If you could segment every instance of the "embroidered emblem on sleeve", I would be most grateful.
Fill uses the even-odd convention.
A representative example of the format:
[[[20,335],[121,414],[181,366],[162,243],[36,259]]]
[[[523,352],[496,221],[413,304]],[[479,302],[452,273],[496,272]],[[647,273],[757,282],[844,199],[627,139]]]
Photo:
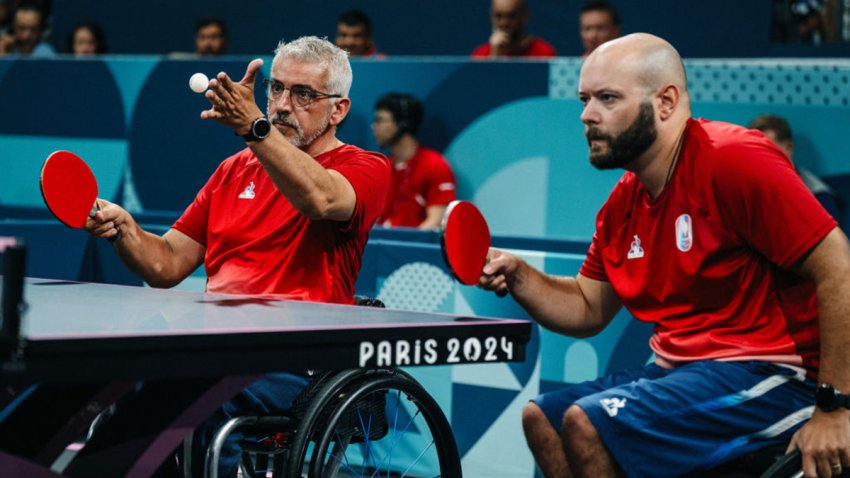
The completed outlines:
[[[254,199],[255,195],[254,190],[255,186],[253,182],[254,181],[252,181],[249,186],[245,188],[245,190],[241,193],[240,193],[238,197],[242,199]]]

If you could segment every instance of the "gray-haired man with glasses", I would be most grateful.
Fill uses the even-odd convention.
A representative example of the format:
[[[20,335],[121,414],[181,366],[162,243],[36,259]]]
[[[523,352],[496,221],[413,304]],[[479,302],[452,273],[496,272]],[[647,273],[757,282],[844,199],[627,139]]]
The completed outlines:
[[[122,207],[101,200],[102,210],[85,226],[92,235],[108,238],[122,232],[114,245],[123,262],[153,287],[170,287],[177,284],[204,262],[208,279],[206,291],[237,294],[270,294],[291,299],[353,304],[354,288],[370,228],[383,207],[390,181],[390,166],[385,156],[342,143],[335,135],[336,128],[349,112],[352,75],[347,53],[326,40],[315,37],[303,37],[289,43],[281,42],[276,49],[268,82],[268,102],[265,116],[255,102],[254,81],[263,60],[253,60],[238,83],[222,72],[210,81],[206,97],[212,106],[201,113],[201,119],[214,120],[229,127],[246,141],[247,147],[224,161],[172,228],[161,237],[142,230]],[[249,413],[272,413],[286,409],[306,382],[305,378],[275,373],[259,380],[218,411],[196,434],[193,467],[198,475],[203,465],[203,451],[211,434],[231,416]],[[223,453],[219,476],[235,476],[239,458],[238,437],[235,433]]]

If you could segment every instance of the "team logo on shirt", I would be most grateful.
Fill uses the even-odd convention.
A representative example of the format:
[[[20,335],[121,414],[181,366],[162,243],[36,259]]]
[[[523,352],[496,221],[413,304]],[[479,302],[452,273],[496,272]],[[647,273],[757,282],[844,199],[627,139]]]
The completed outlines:
[[[676,243],[677,248],[682,252],[686,252],[690,250],[693,244],[693,229],[691,217],[687,214],[682,214],[677,218],[675,223]]]
[[[644,250],[641,246],[641,242],[640,238],[636,235],[633,236],[634,240],[631,243],[627,256],[628,259],[632,259],[641,258],[644,256]]]
[[[600,400],[600,403],[610,417],[614,417],[618,414],[619,410],[625,407],[627,400],[626,398],[611,397],[613,398],[605,398]]]
[[[255,196],[254,190],[255,186],[253,182],[254,181],[252,181],[249,186],[245,188],[245,190],[241,193],[240,193],[238,197],[242,199],[253,199]]]

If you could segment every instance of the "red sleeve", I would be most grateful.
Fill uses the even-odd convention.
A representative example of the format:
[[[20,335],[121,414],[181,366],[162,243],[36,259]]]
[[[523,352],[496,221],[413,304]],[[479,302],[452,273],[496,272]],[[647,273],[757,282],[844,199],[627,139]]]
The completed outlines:
[[[352,186],[356,195],[356,203],[354,213],[346,228],[362,231],[368,231],[384,208],[390,183],[390,169],[389,160],[384,156],[378,153],[358,150],[343,161],[329,168],[336,170],[346,178]]]
[[[433,150],[433,159],[431,162],[427,187],[425,192],[426,206],[441,205],[446,205],[456,199],[456,183],[454,175],[448,162],[442,155]]]
[[[556,51],[552,45],[545,41],[536,37],[529,48],[528,57],[552,57],[556,56]]]
[[[474,49],[470,57],[477,58],[488,57],[490,53],[490,44],[482,44]]]
[[[599,281],[603,281],[608,282],[608,278],[603,265],[600,253],[600,247],[598,240],[598,232],[593,234],[593,238],[591,244],[588,250],[586,258],[581,267],[579,273],[583,276]]]
[[[712,174],[712,185],[718,206],[730,228],[757,251],[781,267],[789,268],[838,225],[806,187],[787,157],[770,142],[754,132],[748,140],[722,145],[718,150],[717,163],[722,173]]]

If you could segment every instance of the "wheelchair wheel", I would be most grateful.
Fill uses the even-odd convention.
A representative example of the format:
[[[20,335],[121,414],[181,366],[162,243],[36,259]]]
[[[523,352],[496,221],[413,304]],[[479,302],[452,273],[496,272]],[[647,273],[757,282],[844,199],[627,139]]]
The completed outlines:
[[[802,470],[802,457],[800,451],[796,449],[778,460],[767,470],[761,476],[761,478],[803,478],[804,474]],[[850,469],[845,468],[838,478],[846,478],[850,477]]]
[[[436,402],[413,378],[400,370],[371,370],[341,387],[338,393],[329,394],[323,404],[304,418],[290,451],[285,476],[320,478],[340,476],[395,477],[462,477],[458,452],[449,424]]]
[[[802,470],[802,458],[799,450],[795,450],[778,460],[767,470],[761,475],[761,478],[801,478],[804,476]]]

